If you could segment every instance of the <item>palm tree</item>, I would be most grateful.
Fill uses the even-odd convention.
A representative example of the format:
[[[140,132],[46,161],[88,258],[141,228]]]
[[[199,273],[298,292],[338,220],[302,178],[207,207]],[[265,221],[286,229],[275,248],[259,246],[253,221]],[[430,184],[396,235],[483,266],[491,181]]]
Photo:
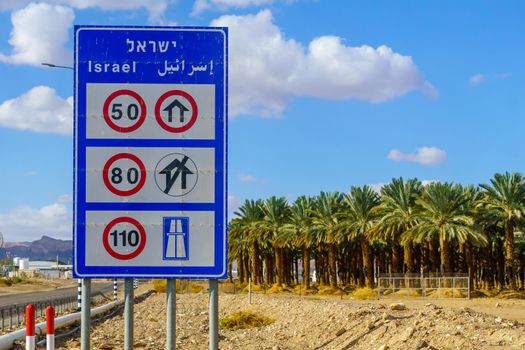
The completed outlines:
[[[467,198],[464,193],[461,186],[450,183],[442,183],[436,182],[427,185],[417,203],[419,207],[415,215],[417,223],[414,227],[405,232],[404,237],[413,237],[415,241],[420,242],[437,237],[440,245],[441,263],[441,268],[444,273],[453,273],[451,254],[451,247],[454,242],[464,243],[470,240],[476,244],[482,244],[487,242],[479,231],[475,230],[473,226],[474,222],[468,211]]]
[[[339,241],[338,231],[339,229],[339,220],[342,204],[343,195],[338,192],[321,192],[319,196],[316,199],[315,209],[313,213],[312,228],[316,236],[317,244],[326,246],[328,251],[328,261],[330,281],[331,287],[336,288],[338,284],[337,280],[336,261],[336,257],[337,253],[336,249],[336,245]]]
[[[258,228],[262,235],[267,235],[268,239],[271,243],[274,249],[277,272],[277,283],[280,288],[284,282],[284,272],[283,249],[290,241],[290,237],[282,228],[289,216],[289,207],[287,201],[284,197],[279,197],[272,196],[263,202],[261,206],[262,211],[264,214],[263,220],[259,221]]]
[[[414,210],[416,201],[422,190],[421,182],[416,179],[408,179],[405,183],[401,177],[397,179],[392,179],[391,183],[386,185],[381,188],[381,204],[378,210],[380,219],[373,235],[374,238],[386,240],[392,244],[392,263],[394,272],[402,272],[401,247],[399,243],[401,234],[415,225]],[[407,268],[407,272],[414,272],[412,253],[412,241],[406,240],[404,246],[406,252],[404,261]]]
[[[504,174],[496,173],[491,180],[491,184],[481,184],[480,186],[484,189],[485,197],[484,204],[486,209],[494,213],[503,222],[505,230],[505,264],[511,289],[516,289],[514,270],[514,231],[518,220],[523,219],[525,212],[525,181],[522,174],[505,172]]]
[[[341,226],[343,231],[351,238],[357,239],[360,243],[364,262],[366,269],[366,285],[369,289],[374,287],[374,269],[372,248],[370,242],[374,226],[378,219],[378,213],[379,197],[377,193],[373,191],[371,187],[366,185],[362,187],[351,187],[350,192],[344,196],[344,200],[347,206],[344,213],[344,221]]]
[[[264,214],[262,210],[262,200],[258,199],[259,200],[246,200],[239,208],[235,215],[239,216],[240,223],[244,232],[244,239],[247,239],[250,243],[252,263],[252,279],[254,284],[258,284],[261,280],[261,275],[259,267],[260,266],[259,262],[260,256],[259,247],[263,237],[260,235],[260,231],[258,230],[259,224],[264,219]]]
[[[238,276],[240,281],[240,283],[244,283],[244,265],[243,263],[244,255],[249,249],[248,240],[244,238],[244,234],[242,222],[239,218],[234,218],[229,222],[228,229],[228,251],[229,251],[228,255],[229,265],[228,263],[229,274],[229,278],[230,282],[233,282],[233,277],[232,270],[231,266],[233,261],[237,261]]]
[[[312,219],[314,204],[312,198],[304,196],[299,196],[290,208],[290,215],[289,222],[282,227],[282,232],[290,237],[293,237],[293,243],[300,248],[302,252],[303,272],[303,282],[306,289],[310,289],[310,250],[314,242],[312,226]]]

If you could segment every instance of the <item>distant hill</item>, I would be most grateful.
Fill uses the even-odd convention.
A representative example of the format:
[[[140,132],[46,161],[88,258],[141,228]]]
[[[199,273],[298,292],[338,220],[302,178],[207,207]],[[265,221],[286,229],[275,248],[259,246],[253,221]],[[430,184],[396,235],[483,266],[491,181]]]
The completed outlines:
[[[15,257],[30,258],[30,260],[56,260],[57,256],[60,261],[64,263],[71,263],[72,259],[72,240],[62,240],[43,235],[41,239],[30,242],[6,242],[0,252],[0,258],[4,258],[8,255],[11,257]]]

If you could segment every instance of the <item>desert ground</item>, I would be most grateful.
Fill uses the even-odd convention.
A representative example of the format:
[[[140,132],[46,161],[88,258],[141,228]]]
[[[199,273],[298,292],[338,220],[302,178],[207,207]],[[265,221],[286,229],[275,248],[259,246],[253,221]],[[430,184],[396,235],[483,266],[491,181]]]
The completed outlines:
[[[287,295],[253,294],[251,305],[246,294],[221,294],[219,300],[220,318],[245,310],[250,310],[275,320],[269,325],[257,328],[233,330],[220,329],[220,349],[264,349],[273,350],[302,349],[370,349],[374,350],[401,349],[525,349],[525,300],[514,299],[508,300],[487,298],[461,299],[432,299],[414,298],[371,300],[355,300],[348,296],[334,296],[328,297]],[[208,348],[208,297],[205,290],[198,294],[177,294],[177,348],[187,350]],[[135,306],[135,349],[159,350],[165,348],[165,293],[155,293]],[[92,349],[123,349],[123,319],[121,314],[94,325],[91,336]],[[77,337],[60,340],[57,344],[61,350],[79,349],[78,333]]]

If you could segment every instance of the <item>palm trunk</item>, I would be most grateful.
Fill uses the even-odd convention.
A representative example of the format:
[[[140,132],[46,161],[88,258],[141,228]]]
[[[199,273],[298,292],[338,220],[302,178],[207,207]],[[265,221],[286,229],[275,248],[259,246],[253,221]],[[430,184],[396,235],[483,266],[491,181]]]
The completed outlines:
[[[505,266],[505,260],[503,251],[502,242],[499,238],[495,240],[495,245],[493,253],[496,263],[497,273],[496,271],[497,279],[497,283],[498,289],[502,290],[505,284],[505,272],[504,274]]]
[[[464,242],[464,251],[466,263],[468,268],[469,278],[470,288],[473,289],[474,287],[474,277],[475,271],[474,267],[473,254],[473,250],[472,246],[470,242],[466,242],[465,244]]]
[[[429,242],[429,246],[431,259],[431,271],[432,273],[437,272],[440,268],[440,263],[439,244],[436,238],[432,238]]]
[[[402,254],[403,254],[401,246],[395,239],[393,242],[392,240],[392,272],[397,273],[401,273],[402,271]]]
[[[367,239],[363,239],[361,244],[362,248],[363,259],[366,269],[366,287],[369,288],[374,288],[374,279],[373,260],[373,256],[371,247],[369,242]]]
[[[407,243],[404,248],[404,261],[406,268],[406,273],[412,273],[414,272],[413,255],[413,247],[412,243]]]
[[[303,264],[303,282],[306,289],[310,289],[310,249],[305,246],[303,246],[303,258],[302,256]]]
[[[449,274],[452,272],[451,255],[450,242],[440,239],[441,257],[441,267],[445,274]]]
[[[241,251],[238,258],[237,257],[238,273],[240,283],[244,283],[244,273],[245,275],[244,268],[243,259],[243,255],[242,251]]]
[[[229,283],[233,283],[233,279],[232,266],[232,261],[228,261],[228,277]]]
[[[451,272],[451,254],[449,242],[442,239],[440,239],[441,257],[441,268],[444,275],[448,277]],[[447,288],[451,285],[449,285],[449,280],[445,278],[443,284],[443,286]]]
[[[488,231],[485,230],[483,233],[488,243],[486,247],[483,249],[484,253],[483,266],[484,276],[483,276],[485,287],[486,289],[490,289],[494,288],[494,274],[492,254],[492,241]]]
[[[271,285],[273,280],[273,275],[272,270],[273,272],[272,259],[271,254],[265,254],[265,275],[266,283],[267,285]]]
[[[281,288],[284,282],[283,277],[284,268],[283,270],[283,259],[282,248],[275,247],[274,249],[277,272],[277,285]]]
[[[505,224],[505,258],[506,274],[508,279],[510,290],[516,290],[515,276],[514,271],[514,225],[512,220],[507,220]]]
[[[256,285],[257,285],[259,281],[258,269],[259,249],[258,242],[253,240],[252,245],[252,277],[251,279],[255,286]]]
[[[360,288],[364,287],[365,285],[365,273],[363,254],[359,254],[359,250],[360,248],[362,253],[363,249],[363,243],[360,243],[356,245],[357,252],[356,250],[356,252],[358,271],[359,272],[358,279],[358,284]]]
[[[337,288],[337,281],[336,260],[336,251],[335,244],[329,244],[328,247],[329,272],[330,280],[330,285],[335,288]]]

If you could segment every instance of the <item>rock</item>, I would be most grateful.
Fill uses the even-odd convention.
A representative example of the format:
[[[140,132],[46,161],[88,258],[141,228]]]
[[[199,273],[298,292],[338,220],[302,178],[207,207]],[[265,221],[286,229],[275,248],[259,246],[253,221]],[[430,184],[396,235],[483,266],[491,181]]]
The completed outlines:
[[[414,332],[414,328],[412,327],[408,327],[406,330],[405,334],[405,338],[407,339],[411,337],[412,336]]]
[[[280,350],[280,347],[277,345],[276,345],[272,347],[272,350]]]
[[[335,334],[338,337],[342,335],[346,332],[346,329],[344,328],[339,329]]]
[[[398,311],[402,311],[407,309],[404,303],[394,303],[390,304],[390,309],[393,310]]]
[[[428,347],[428,343],[424,340],[419,340],[415,348],[417,350],[423,349]]]
[[[109,344],[102,344],[98,346],[98,349],[101,350],[111,350],[115,347],[113,345]]]
[[[498,301],[495,305],[496,308],[500,308],[501,306],[501,305]]]
[[[382,314],[382,319],[386,321],[389,321],[394,319],[394,317],[393,316],[388,314],[386,312]]]
[[[499,324],[503,323],[502,322],[502,318],[500,317],[496,317],[494,321]]]
[[[387,350],[390,348],[386,345],[383,345],[381,346],[376,350]]]

